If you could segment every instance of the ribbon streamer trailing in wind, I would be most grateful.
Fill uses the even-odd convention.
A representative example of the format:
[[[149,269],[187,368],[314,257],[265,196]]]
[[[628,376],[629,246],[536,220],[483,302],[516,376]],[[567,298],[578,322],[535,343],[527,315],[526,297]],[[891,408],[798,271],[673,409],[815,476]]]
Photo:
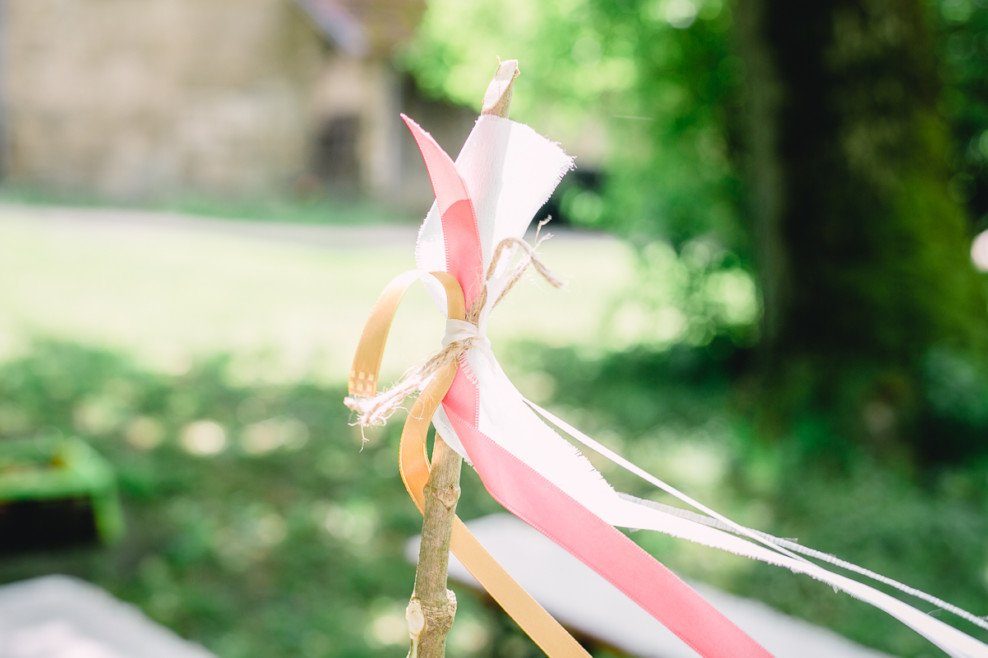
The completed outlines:
[[[403,117],[421,152],[437,199],[421,227],[416,248],[417,270],[399,276],[385,289],[365,328],[350,377],[348,405],[357,412],[360,424],[382,423],[406,394],[420,392],[403,428],[399,461],[403,482],[421,511],[429,468],[425,445],[430,420],[447,444],[471,464],[489,493],[504,507],[588,565],[702,656],[714,658],[746,658],[772,655],[617,528],[648,529],[785,568],[812,577],[889,613],[950,655],[965,658],[988,658],[988,645],[872,586],[826,569],[819,561],[883,583],[987,629],[987,622],[944,601],[832,556],[741,526],[632,464],[564,421],[524,398],[501,369],[485,336],[490,312],[521,271],[503,253],[521,240],[533,216],[572,165],[572,160],[556,145],[521,123],[485,114],[476,123],[455,163],[413,120]],[[391,320],[404,291],[419,279],[426,283],[449,320],[442,350],[424,366],[413,371],[395,390],[378,393],[378,374]],[[588,656],[575,640],[499,566],[458,518],[453,527],[451,551],[549,656]],[[642,500],[617,492],[562,433],[693,507],[692,511]],[[522,267],[533,257],[525,251]]]

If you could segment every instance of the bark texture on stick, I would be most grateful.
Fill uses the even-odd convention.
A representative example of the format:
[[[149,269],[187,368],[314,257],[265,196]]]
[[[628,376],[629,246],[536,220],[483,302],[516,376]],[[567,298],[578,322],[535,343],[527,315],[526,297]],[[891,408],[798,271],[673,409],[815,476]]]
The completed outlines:
[[[413,594],[406,610],[406,617],[410,638],[409,658],[442,658],[445,654],[446,637],[452,625],[456,610],[455,594],[446,586],[452,525],[460,492],[459,484],[462,459],[436,434],[430,476],[424,492],[425,498],[420,549]],[[485,94],[482,112],[507,118],[514,78],[518,75],[517,60],[508,60],[501,63]]]
[[[414,591],[406,612],[411,642],[410,658],[431,658],[444,656],[446,635],[451,627],[456,609],[455,593],[447,589],[447,574],[451,529],[460,492],[459,483],[462,460],[437,434],[435,441],[430,478],[425,488],[425,506],[418,565],[416,573]]]

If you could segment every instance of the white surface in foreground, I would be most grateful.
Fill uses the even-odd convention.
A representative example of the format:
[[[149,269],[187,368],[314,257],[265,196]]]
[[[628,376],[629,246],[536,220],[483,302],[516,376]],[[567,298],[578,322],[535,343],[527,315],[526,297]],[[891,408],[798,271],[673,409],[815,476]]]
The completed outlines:
[[[202,647],[183,640],[169,630],[154,623],[133,606],[120,602],[99,588],[80,580],[64,576],[47,576],[0,587],[0,658],[216,658]]]
[[[625,597],[609,583],[540,533],[508,514],[495,514],[472,521],[467,524],[484,545],[512,576],[561,622],[570,629],[635,656],[661,658],[696,657],[695,653],[658,622]],[[830,631],[781,613],[762,603],[731,595],[702,584],[691,583],[710,603],[779,658],[889,658],[884,654],[861,647]],[[480,586],[454,557],[450,563],[450,578],[475,588]],[[406,545],[406,556],[413,562],[417,560],[418,538]]]

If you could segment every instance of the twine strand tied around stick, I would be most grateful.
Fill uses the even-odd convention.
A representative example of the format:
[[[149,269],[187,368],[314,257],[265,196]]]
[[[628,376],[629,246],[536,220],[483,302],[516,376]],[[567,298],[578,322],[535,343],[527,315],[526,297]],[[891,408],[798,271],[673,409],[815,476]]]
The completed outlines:
[[[485,275],[485,285],[468,311],[465,321],[456,321],[448,325],[442,348],[423,362],[411,368],[391,387],[372,396],[347,396],[344,400],[344,405],[357,415],[353,424],[362,428],[385,425],[389,419],[403,404],[406,399],[422,390],[436,373],[459,360],[470,348],[487,339],[478,330],[478,323],[488,298],[488,284],[497,275],[499,267],[516,251],[524,253],[519,261],[509,266],[504,276],[506,282],[503,289],[492,304],[492,308],[500,303],[530,267],[534,270],[552,286],[558,288],[564,284],[541,262],[536,252],[539,246],[552,236],[547,233],[542,235],[541,229],[550,219],[538,223],[534,244],[530,244],[521,238],[509,237],[500,241],[494,250],[490,264]]]

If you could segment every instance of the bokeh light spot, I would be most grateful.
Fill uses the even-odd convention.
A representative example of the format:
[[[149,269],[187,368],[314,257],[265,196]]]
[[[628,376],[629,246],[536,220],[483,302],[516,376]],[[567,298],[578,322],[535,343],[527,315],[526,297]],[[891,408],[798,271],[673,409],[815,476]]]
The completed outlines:
[[[198,456],[212,456],[220,453],[225,449],[227,442],[226,432],[223,426],[212,420],[198,420],[187,425],[183,428],[180,439],[180,443],[183,449],[190,454]]]

